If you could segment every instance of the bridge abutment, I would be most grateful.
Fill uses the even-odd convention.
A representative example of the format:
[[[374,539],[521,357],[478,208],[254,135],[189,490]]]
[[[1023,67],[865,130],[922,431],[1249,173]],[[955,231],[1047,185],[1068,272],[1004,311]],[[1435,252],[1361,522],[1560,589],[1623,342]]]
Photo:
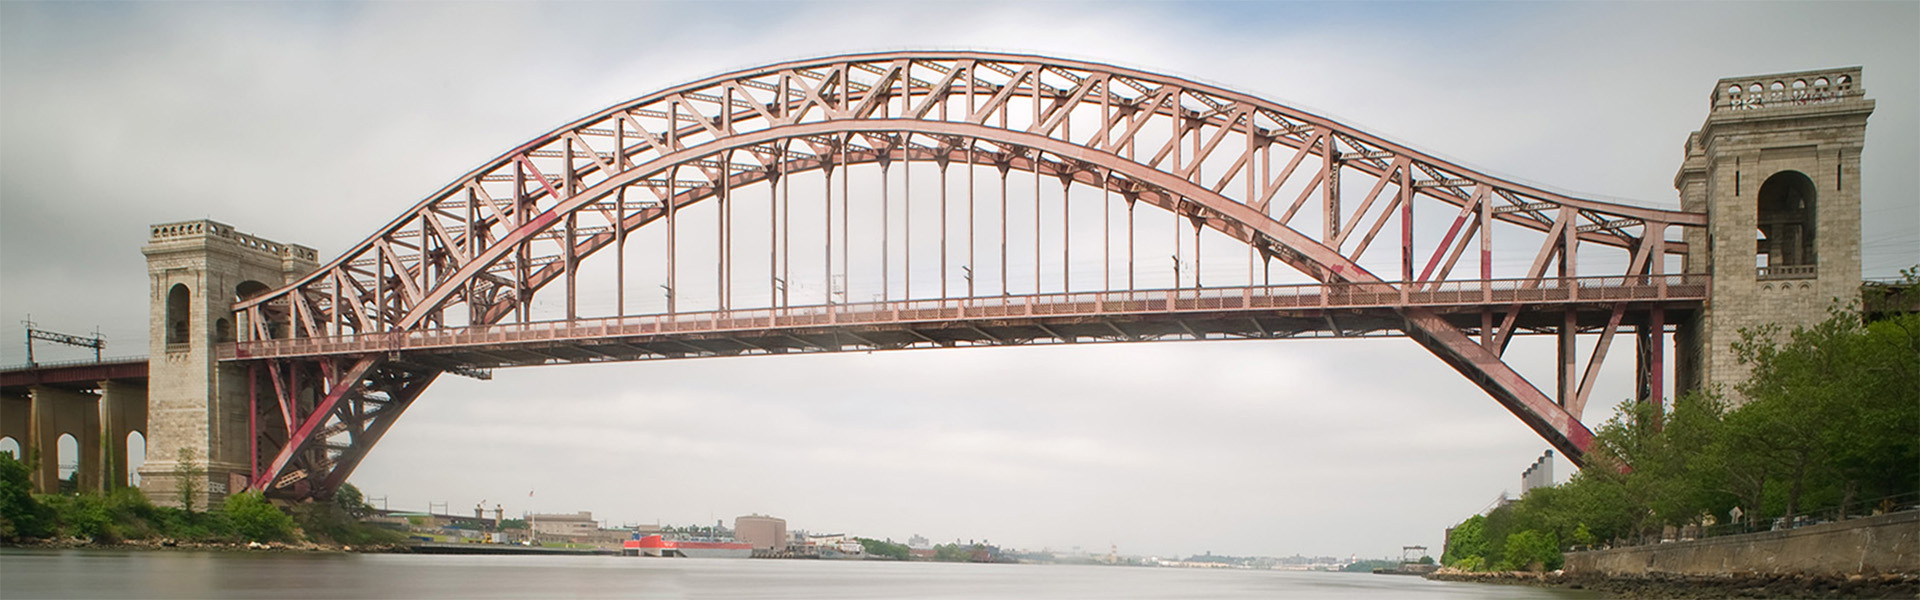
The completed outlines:
[[[235,231],[231,226],[207,220],[155,225],[145,248],[152,285],[150,317],[150,370],[148,392],[148,460],[140,470],[143,491],[158,505],[180,506],[182,485],[191,483],[195,508],[220,503],[229,491],[244,487],[251,474],[254,444],[249,426],[249,394],[244,367],[220,364],[216,351],[219,344],[237,341],[250,329],[231,309],[236,300],[274,288],[317,268],[317,254],[312,248],[276,243]]]
[[[1686,272],[1710,272],[1711,286],[1705,308],[1680,325],[1676,335],[1676,390],[1719,389],[1736,404],[1742,401],[1734,387],[1749,374],[1733,347],[1745,329],[1778,324],[1781,338],[1792,329],[1826,320],[1830,306],[1858,302],[1861,282],[1859,158],[1874,101],[1864,97],[1859,67],[1720,79],[1711,95],[1711,112],[1702,128],[1688,136],[1685,161],[1674,181],[1685,210],[1708,214],[1708,227],[1687,230]]]

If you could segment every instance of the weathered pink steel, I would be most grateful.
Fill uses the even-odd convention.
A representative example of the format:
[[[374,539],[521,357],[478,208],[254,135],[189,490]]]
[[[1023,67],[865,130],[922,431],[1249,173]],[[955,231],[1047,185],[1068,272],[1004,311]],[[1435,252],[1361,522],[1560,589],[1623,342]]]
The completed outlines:
[[[1678,228],[1702,226],[1705,215],[1586,200],[1491,177],[1291,107],[1183,79],[1086,62],[1018,55],[959,52],[894,52],[805,60],[742,71],[668,89],[594,114],[520,146],[446,186],[349,251],[299,282],[239,303],[249,339],[221,349],[223,359],[255,362],[260,418],[280,425],[260,428],[254,487],[287,495],[329,494],[437,373],[486,367],[695,356],[1018,343],[1405,333],[1470,378],[1571,459],[1579,462],[1592,434],[1578,421],[1616,330],[1636,327],[1643,398],[1658,399],[1666,311],[1695,309],[1705,293],[1703,276],[1666,273],[1666,256],[1686,252]],[[1121,289],[1112,278],[1112,231],[1101,245],[1102,291],[1074,293],[1071,188],[1126,201],[1128,282]],[[824,297],[817,305],[793,305],[793,181],[801,173],[822,177]],[[702,312],[679,310],[683,211],[710,198],[717,208],[715,265],[716,307]],[[1191,235],[1175,227],[1172,289],[1134,290],[1133,214],[1141,202],[1190,222]],[[1202,233],[1238,240],[1265,269],[1277,261],[1320,283],[1202,288]],[[851,300],[854,167],[879,172],[878,292],[873,302]],[[940,292],[914,293],[914,164],[937,166],[940,185]],[[626,244],[649,225],[665,229],[664,314],[628,314]],[[748,197],[766,198],[769,294],[757,300],[735,292],[737,228],[736,207]],[[1010,292],[1008,174],[1033,174],[1033,290]],[[1550,397],[1505,364],[1500,355],[1515,332],[1556,334],[1561,340],[1556,392]],[[966,294],[948,295],[948,167],[961,168],[967,177]],[[998,194],[999,290],[976,294],[975,201]],[[618,309],[598,318],[579,314],[581,262],[611,247]],[[1058,188],[1060,294],[1044,293],[1043,205]],[[1360,265],[1387,225],[1398,221],[1397,240],[1392,281]],[[1492,265],[1497,242],[1535,257],[1520,277],[1495,278]],[[556,281],[560,317],[534,318],[534,296]],[[1579,332],[1601,336],[1583,368],[1573,347]],[[1472,247],[1479,273],[1457,278],[1453,268]],[[1449,217],[1424,235],[1415,208]],[[998,189],[975,189],[977,168],[998,173]],[[1578,273],[1582,264],[1615,264],[1609,273]],[[1341,197],[1348,186],[1368,190],[1352,204]],[[1607,259],[1581,260],[1581,247]]]

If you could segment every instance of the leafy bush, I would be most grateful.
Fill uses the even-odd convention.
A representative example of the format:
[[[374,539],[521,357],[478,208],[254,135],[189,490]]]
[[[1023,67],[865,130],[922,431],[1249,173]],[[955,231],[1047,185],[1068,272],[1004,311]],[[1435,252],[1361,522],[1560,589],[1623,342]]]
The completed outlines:
[[[358,489],[349,484],[343,486],[330,501],[306,503],[294,506],[292,510],[294,520],[309,538],[347,545],[362,546],[402,543],[406,538],[404,533],[360,522],[360,518],[373,513],[372,507],[366,504]]]
[[[905,545],[867,538],[855,538],[863,547],[866,554],[871,556],[884,557],[899,560],[909,560],[911,557],[909,548]]]
[[[1442,564],[1459,568],[1465,568],[1455,564],[1471,557],[1485,558],[1488,548],[1484,533],[1486,516],[1476,515],[1455,526],[1449,534],[1441,559]]]
[[[23,539],[48,537],[53,531],[53,511],[37,502],[32,493],[30,467],[17,460],[9,453],[0,453],[0,541],[13,541]]]
[[[1486,562],[1484,557],[1478,556],[1466,556],[1447,563],[1446,566],[1467,571],[1482,571],[1486,569]]]
[[[231,521],[235,533],[246,540],[258,542],[275,541],[286,541],[293,538],[294,524],[292,518],[268,501],[257,490],[228,495],[224,505],[225,516]]]
[[[1545,571],[1559,569],[1564,561],[1555,534],[1531,530],[1527,530],[1508,536],[1505,543],[1503,560],[1500,570],[1516,570]]]
[[[119,537],[113,525],[113,516],[108,512],[104,498],[95,494],[72,495],[56,494],[44,496],[47,506],[53,510],[59,531],[66,536],[108,542],[118,541]]]

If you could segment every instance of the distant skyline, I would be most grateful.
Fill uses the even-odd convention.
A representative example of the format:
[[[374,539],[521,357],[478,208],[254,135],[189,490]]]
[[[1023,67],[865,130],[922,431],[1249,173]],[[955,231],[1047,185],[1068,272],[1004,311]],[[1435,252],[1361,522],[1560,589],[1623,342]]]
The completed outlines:
[[[1863,266],[1866,277],[1891,277],[1920,260],[1920,40],[1920,3],[944,3],[66,3],[4,2],[0,16],[0,364],[24,363],[22,318],[64,333],[103,332],[110,357],[146,353],[148,280],[140,251],[149,224],[207,217],[333,258],[442,185],[517,144],[605,106],[709,75],[796,58],[898,48],[977,48],[1088,59],[1205,81],[1305,109],[1486,172],[1589,197],[1675,208],[1673,182],[1687,134],[1702,123],[1717,78],[1860,64],[1867,96],[1877,101],[1862,160]],[[1548,446],[1515,417],[1409,339],[1116,344],[714,359],[500,370],[490,382],[443,377],[376,448],[350,481],[394,508],[503,503],[507,513],[588,511],[608,522],[696,524],[757,512],[786,518],[790,527],[883,538],[978,539],[1017,548],[1109,548],[1136,555],[1397,556],[1402,545],[1440,546],[1443,529],[1520,486],[1520,474]],[[1632,386],[1631,358],[1617,349],[1584,420],[1596,428]],[[1525,338],[1507,352],[1524,373],[1551,373],[1552,343]],[[41,360],[91,357],[82,351],[37,346]],[[1557,457],[1557,480],[1574,471]]]

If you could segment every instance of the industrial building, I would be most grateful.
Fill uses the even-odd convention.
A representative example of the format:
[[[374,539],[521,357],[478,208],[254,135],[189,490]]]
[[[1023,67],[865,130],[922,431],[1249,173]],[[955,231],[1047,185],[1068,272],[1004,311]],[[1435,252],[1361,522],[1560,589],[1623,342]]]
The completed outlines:
[[[734,536],[737,541],[751,544],[755,550],[785,550],[789,543],[785,520],[777,517],[755,514],[736,517],[734,529]]]

